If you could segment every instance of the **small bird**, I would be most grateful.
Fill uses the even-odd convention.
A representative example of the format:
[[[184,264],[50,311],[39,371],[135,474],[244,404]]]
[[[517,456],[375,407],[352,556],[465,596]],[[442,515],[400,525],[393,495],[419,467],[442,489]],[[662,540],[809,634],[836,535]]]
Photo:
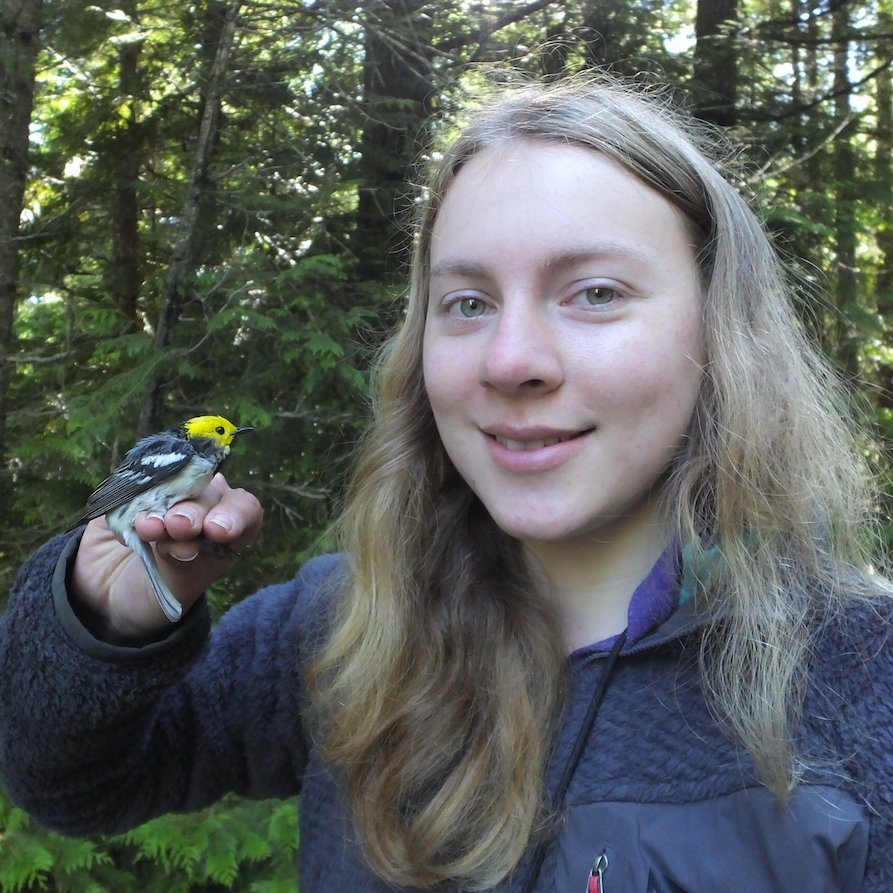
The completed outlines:
[[[175,429],[148,436],[138,441],[115,471],[101,483],[89,498],[79,524],[105,515],[109,527],[143,562],[159,604],[169,620],[174,624],[182,617],[182,608],[160,575],[151,546],[137,535],[133,525],[135,517],[142,512],[164,513],[175,503],[195,497],[202,493],[229,454],[234,438],[254,428],[237,427],[224,417],[209,415],[191,418]]]

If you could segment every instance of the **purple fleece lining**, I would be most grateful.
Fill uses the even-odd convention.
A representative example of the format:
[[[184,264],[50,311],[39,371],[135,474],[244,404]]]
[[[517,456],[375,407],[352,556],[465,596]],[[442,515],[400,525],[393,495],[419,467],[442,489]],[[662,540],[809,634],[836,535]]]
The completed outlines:
[[[678,599],[678,581],[679,559],[678,550],[671,547],[663,552],[655,564],[633,593],[628,610],[628,621],[625,648],[632,646],[670,617],[677,605]],[[574,658],[596,653],[609,651],[618,637],[614,636],[583,647],[574,652]]]

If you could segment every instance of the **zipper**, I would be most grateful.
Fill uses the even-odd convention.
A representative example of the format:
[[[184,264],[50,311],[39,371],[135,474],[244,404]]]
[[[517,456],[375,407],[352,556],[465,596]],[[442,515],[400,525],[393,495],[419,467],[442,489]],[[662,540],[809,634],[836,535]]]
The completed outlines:
[[[575,771],[591,734],[598,713],[609,684],[614,666],[624,646],[627,636],[625,629],[617,638],[606,658],[606,665],[603,670],[598,684],[592,695],[586,714],[578,731],[574,745],[556,789],[553,800],[557,807],[564,806],[568,790]],[[551,839],[543,836],[533,851],[525,879],[520,888],[521,893],[534,893]],[[598,886],[589,888],[586,893],[604,893],[603,887]],[[602,872],[608,866],[606,856]],[[599,861],[597,856],[594,868]]]
[[[608,858],[604,850],[593,862],[587,881],[586,893],[605,893],[604,878],[604,874],[608,867]]]

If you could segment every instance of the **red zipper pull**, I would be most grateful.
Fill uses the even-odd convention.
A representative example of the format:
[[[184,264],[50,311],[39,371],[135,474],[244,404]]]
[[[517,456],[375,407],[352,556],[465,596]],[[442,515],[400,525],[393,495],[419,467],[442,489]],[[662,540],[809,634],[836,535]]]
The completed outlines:
[[[586,893],[605,893],[604,880],[604,873],[608,865],[608,860],[606,854],[602,852],[594,861],[589,875]]]

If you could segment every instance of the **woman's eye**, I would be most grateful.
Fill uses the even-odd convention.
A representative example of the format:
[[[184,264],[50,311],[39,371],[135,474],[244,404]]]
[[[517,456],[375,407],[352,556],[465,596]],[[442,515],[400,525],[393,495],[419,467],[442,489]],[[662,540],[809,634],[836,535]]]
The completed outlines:
[[[601,306],[608,305],[618,297],[618,293],[616,289],[608,286],[592,286],[585,289],[580,293],[584,302],[591,306]]]
[[[453,303],[452,309],[464,318],[472,319],[483,315],[486,309],[486,304],[481,298],[469,296],[458,299]]]

